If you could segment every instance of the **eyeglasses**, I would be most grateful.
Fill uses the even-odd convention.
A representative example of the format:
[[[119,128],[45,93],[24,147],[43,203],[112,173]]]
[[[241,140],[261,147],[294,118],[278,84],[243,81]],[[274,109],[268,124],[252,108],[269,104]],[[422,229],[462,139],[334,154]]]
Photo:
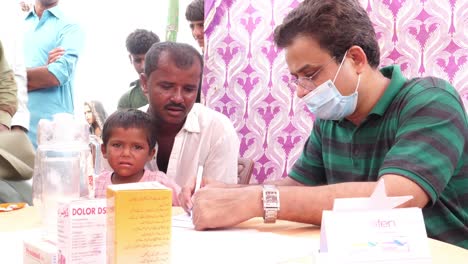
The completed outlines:
[[[301,77],[294,79],[289,82],[289,84],[295,88],[297,88],[297,86],[300,86],[305,89],[311,91],[313,90],[318,86],[314,83],[313,78],[319,73],[327,66],[332,62],[334,61],[335,57],[332,57],[330,61],[329,61],[317,70],[312,76],[306,77]]]

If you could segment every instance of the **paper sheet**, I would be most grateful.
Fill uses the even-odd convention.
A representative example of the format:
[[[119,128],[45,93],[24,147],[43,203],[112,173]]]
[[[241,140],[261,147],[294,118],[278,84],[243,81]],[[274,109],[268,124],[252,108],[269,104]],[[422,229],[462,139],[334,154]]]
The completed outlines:
[[[192,219],[188,214],[184,213],[183,214],[177,215],[172,217],[172,227],[186,228],[193,229],[194,229],[194,225],[193,224]]]

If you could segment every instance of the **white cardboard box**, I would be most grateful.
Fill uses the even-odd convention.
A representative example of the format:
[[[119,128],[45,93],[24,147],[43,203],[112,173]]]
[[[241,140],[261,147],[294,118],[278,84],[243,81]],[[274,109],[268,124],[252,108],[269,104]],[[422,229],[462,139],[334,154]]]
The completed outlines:
[[[24,240],[23,243],[24,246],[23,251],[23,264],[58,264],[58,251],[56,246],[50,242],[43,240],[39,237],[32,237]]]
[[[63,203],[59,205],[58,226],[58,247],[60,260],[68,264],[78,263],[83,264],[105,263],[106,257],[106,199],[91,199],[89,200],[77,200],[67,203]]]
[[[172,203],[172,191],[158,182],[140,182],[136,183],[111,185],[107,188],[108,223],[107,228],[107,263],[120,264],[136,263],[155,264],[170,264]]]
[[[403,196],[391,197],[387,196],[384,182],[381,178],[370,197],[348,198],[335,199],[333,209],[323,211],[322,218],[320,241],[320,253],[316,255],[319,263],[331,263],[335,264],[356,263],[431,263],[431,258],[423,216],[421,208],[394,208],[410,200],[413,196]]]

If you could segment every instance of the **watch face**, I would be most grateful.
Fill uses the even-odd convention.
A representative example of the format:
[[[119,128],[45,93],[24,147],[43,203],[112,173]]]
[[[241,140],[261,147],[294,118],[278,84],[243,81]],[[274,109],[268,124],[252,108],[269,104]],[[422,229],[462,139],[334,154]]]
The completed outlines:
[[[264,196],[264,207],[278,207],[278,199],[276,191],[265,191]]]

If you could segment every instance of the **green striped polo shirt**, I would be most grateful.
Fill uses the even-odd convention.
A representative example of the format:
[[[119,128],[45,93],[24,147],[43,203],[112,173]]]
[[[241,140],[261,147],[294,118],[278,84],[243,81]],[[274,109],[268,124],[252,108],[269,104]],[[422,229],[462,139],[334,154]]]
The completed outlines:
[[[468,133],[467,116],[461,100],[457,92],[448,82],[434,77],[418,78],[408,80],[404,78],[398,66],[389,66],[380,71],[391,80],[383,95],[364,121],[358,127],[346,119],[335,121],[317,119],[300,157],[290,171],[289,176],[299,182],[313,186],[345,182],[376,181],[384,174],[397,174],[411,179],[423,188],[430,197],[431,201],[423,210],[426,228],[429,237],[468,248]]]

